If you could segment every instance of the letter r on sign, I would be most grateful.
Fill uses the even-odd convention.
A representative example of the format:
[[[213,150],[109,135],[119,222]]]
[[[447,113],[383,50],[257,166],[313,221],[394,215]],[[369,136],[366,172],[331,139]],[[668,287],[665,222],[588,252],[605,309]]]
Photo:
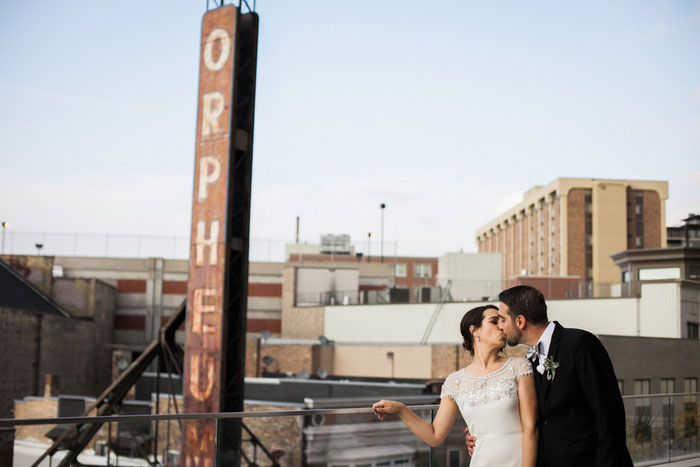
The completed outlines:
[[[207,136],[213,133],[218,133],[223,130],[220,119],[225,107],[224,98],[223,93],[216,91],[202,95],[202,127],[201,136]]]

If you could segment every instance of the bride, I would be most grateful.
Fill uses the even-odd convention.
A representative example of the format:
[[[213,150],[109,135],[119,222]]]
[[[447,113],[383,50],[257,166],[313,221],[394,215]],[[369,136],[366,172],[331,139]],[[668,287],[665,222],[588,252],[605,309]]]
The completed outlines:
[[[486,305],[469,310],[461,320],[460,330],[464,340],[463,346],[474,358],[470,365],[449,375],[443,384],[441,396],[441,404],[432,424],[423,420],[402,403],[383,399],[373,405],[374,412],[382,421],[386,414],[396,413],[415,435],[433,447],[442,445],[460,411],[471,433],[478,440],[470,465],[474,467],[535,467],[537,458],[537,402],[531,362],[524,358],[506,358],[499,353],[507,341],[499,326],[499,318],[496,306]]]

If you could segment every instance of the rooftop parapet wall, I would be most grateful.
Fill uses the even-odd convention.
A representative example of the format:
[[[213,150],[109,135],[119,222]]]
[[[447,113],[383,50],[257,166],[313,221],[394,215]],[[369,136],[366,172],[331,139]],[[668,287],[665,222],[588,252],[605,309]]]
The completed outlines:
[[[680,324],[679,283],[667,283],[642,288],[641,298],[608,298],[548,300],[549,319],[559,321],[563,326],[584,329],[596,334],[678,338],[682,337]],[[414,344],[419,343],[435,309],[435,304],[405,304],[401,305],[355,305],[324,307],[324,336],[339,343]],[[462,343],[458,325],[465,312],[486,302],[468,302],[464,303],[447,303],[443,307],[428,340],[429,344]]]

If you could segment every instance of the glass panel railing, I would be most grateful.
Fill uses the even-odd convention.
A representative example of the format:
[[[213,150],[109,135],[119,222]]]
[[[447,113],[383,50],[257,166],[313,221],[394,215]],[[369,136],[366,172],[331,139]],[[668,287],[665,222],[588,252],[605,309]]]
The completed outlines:
[[[88,465],[123,466],[152,465],[179,466],[188,464],[182,457],[183,432],[190,454],[198,458],[195,465],[209,465],[200,461],[206,457],[215,466],[217,459],[223,466],[228,460],[241,458],[241,465],[282,466],[314,465],[355,467],[402,466],[434,466],[447,467],[468,466],[470,461],[464,441],[465,424],[459,416],[443,445],[432,449],[413,435],[396,416],[387,416],[384,421],[379,422],[369,408],[349,409],[277,410],[214,414],[133,415],[92,418],[74,417],[37,420],[0,420],[0,429],[4,433],[14,430],[13,466],[29,467],[41,458],[41,466],[58,466],[66,463],[70,456],[77,456],[76,462]],[[692,394],[629,396],[624,398],[627,422],[627,443],[636,466],[652,466],[692,457],[700,457],[698,400],[700,395]],[[436,404],[412,407],[425,420],[430,421],[437,411]],[[54,441],[60,441],[53,453],[44,454]],[[76,446],[84,446],[77,453]]]

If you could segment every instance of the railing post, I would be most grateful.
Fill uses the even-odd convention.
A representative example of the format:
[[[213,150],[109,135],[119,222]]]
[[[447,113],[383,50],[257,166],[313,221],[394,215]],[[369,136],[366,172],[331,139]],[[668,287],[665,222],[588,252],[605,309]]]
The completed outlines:
[[[429,467],[432,467],[433,465],[433,453],[434,449],[431,445],[429,453]],[[430,416],[431,421],[431,425],[433,423],[435,415],[435,410],[433,409],[432,408],[430,412],[431,414],[431,418]]]
[[[667,441],[668,455],[668,462],[671,463],[672,451],[672,431],[671,426],[673,414],[672,396],[669,393],[668,400],[668,412],[667,423],[668,421],[667,433],[668,443]]]

